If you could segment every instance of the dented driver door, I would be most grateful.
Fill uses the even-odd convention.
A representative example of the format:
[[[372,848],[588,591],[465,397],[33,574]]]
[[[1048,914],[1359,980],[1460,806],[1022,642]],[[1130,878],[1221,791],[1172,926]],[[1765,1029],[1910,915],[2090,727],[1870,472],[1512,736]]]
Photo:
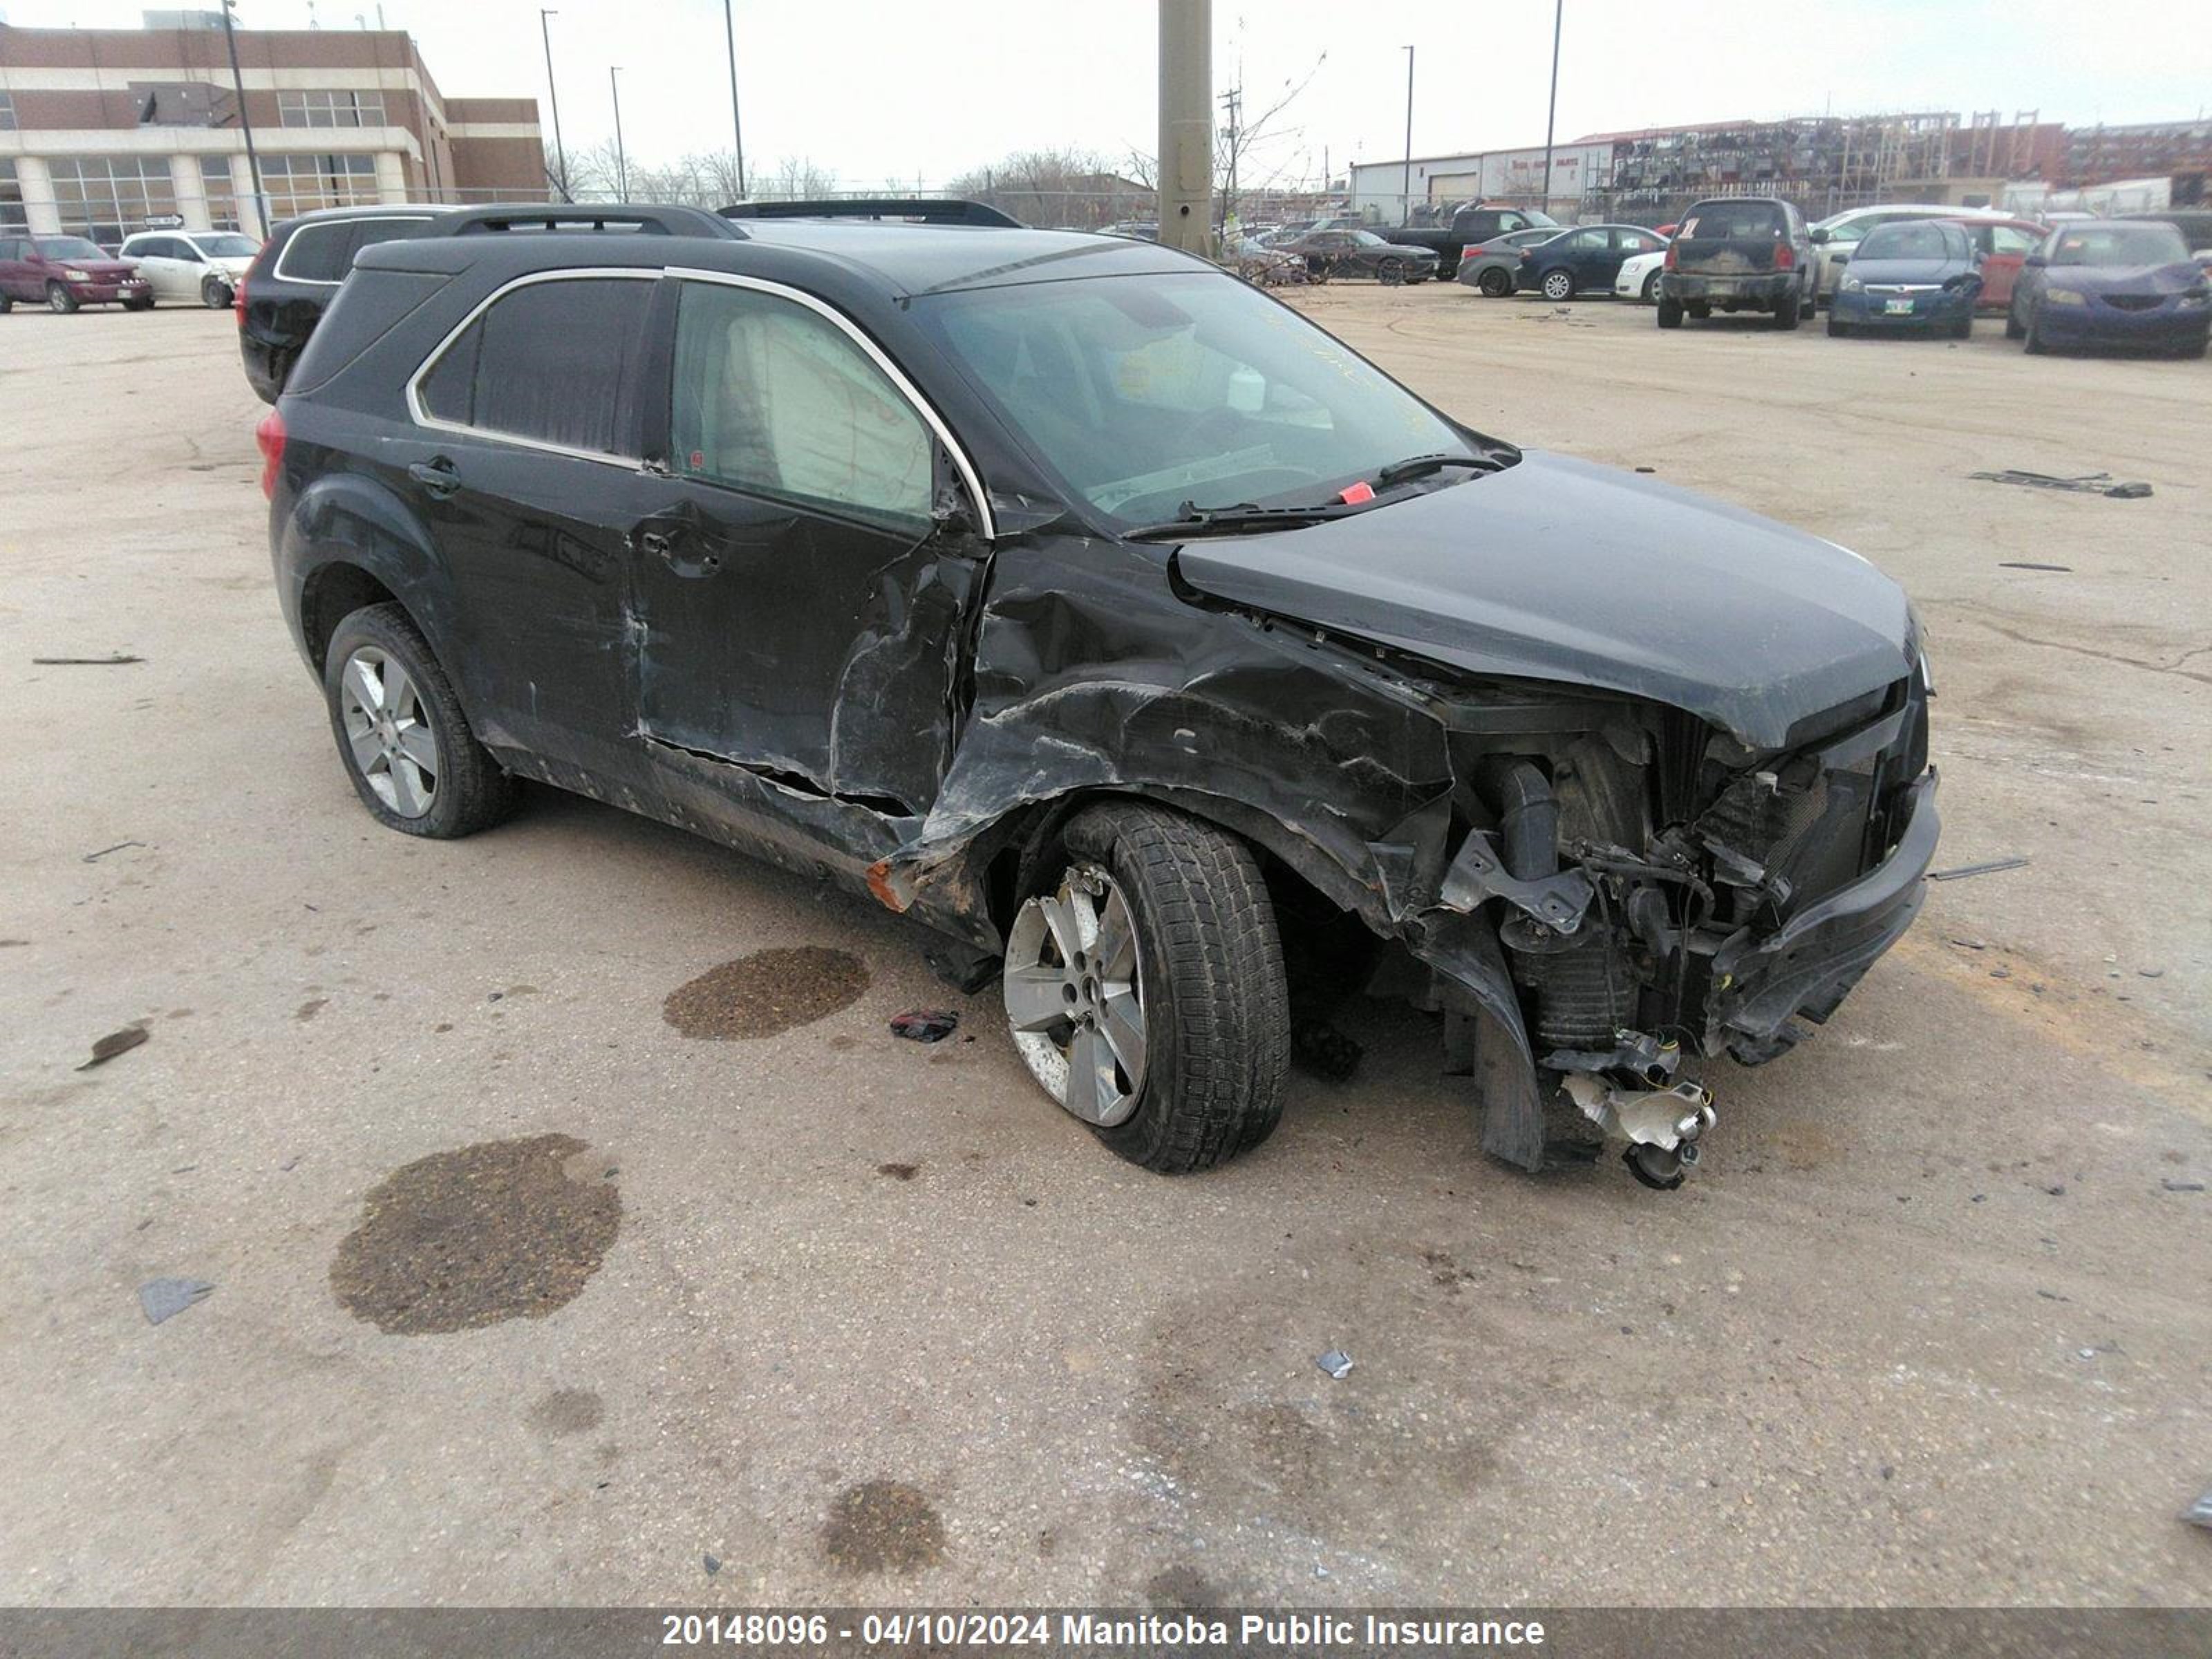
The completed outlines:
[[[789,789],[845,803],[890,819],[917,819],[927,810],[949,763],[964,616],[983,572],[966,539],[941,532],[935,515],[939,446],[929,423],[865,344],[831,314],[765,284],[685,278],[678,286],[670,363],[665,501],[629,533],[636,619],[633,655],[639,737],[695,780],[702,762],[726,763]]]

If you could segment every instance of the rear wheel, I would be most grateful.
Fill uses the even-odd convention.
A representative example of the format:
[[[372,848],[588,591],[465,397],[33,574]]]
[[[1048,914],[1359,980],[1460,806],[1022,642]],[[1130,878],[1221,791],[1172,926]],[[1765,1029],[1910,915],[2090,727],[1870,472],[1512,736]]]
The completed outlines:
[[[1504,297],[1510,293],[1512,287],[1512,277],[1504,270],[1494,266],[1481,272],[1477,283],[1480,292],[1487,297]]]
[[[1662,329],[1674,329],[1681,326],[1685,310],[1680,301],[1662,296],[1657,302],[1656,317],[1657,325]]]
[[[1786,331],[1797,329],[1800,320],[1800,295],[1796,289],[1793,288],[1778,301],[1773,315],[1774,327]]]
[[[384,604],[354,611],[337,625],[325,653],[325,684],[333,732],[345,768],[364,806],[380,823],[403,833],[434,839],[459,838],[489,827],[507,813],[513,799],[513,781],[476,738],[450,683],[428,646],[399,605]]]
[[[1541,280],[1541,291],[1547,299],[1555,301],[1565,301],[1571,299],[1576,292],[1576,283],[1572,273],[1564,269],[1555,269],[1545,273]]]
[[[1069,823],[1043,882],[1017,912],[1006,944],[1002,994],[1015,1045],[1042,1087],[1121,1158],[1162,1174],[1200,1170],[1263,1141],[1279,1123],[1290,1048],[1287,989],[1275,914],[1255,860],[1241,842],[1211,826],[1149,805],[1115,803],[1087,809]]]
[[[58,314],[71,314],[79,311],[79,302],[59,282],[48,283],[46,290],[46,302],[50,310]]]
[[[11,312],[15,302],[12,298],[3,294],[0,294],[0,315],[4,315]]]

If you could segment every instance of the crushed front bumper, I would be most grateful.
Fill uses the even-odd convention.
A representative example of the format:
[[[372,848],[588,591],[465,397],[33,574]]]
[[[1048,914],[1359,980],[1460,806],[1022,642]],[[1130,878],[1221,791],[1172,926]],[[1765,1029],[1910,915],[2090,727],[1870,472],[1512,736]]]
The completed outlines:
[[[1748,927],[1729,939],[1713,956],[1705,1048],[1711,1053],[1724,1048],[1740,1061],[1753,1065],[1771,1058],[1795,1042],[1790,1023],[1798,1015],[1819,1024],[1826,1019],[1868,968],[1905,932],[1924,902],[1926,874],[1934,857],[1941,827],[1936,804],[1937,775],[1932,768],[1908,787],[1895,843],[1884,860],[1854,882],[1833,891],[1763,937]]]

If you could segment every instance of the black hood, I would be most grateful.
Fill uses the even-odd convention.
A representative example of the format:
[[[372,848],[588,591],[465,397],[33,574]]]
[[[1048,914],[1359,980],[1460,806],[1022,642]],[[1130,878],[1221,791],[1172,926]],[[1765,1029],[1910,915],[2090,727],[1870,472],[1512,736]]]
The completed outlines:
[[[1583,684],[1652,699],[1692,712],[1757,748],[1780,747],[1794,724],[1900,678],[1909,669],[1909,610],[1902,589],[1868,562],[1841,547],[1755,514],[1629,473],[1557,454],[1530,451],[1507,470],[1346,518],[1260,536],[1192,541],[1175,556],[1181,576],[1204,593],[1414,653],[1475,674]]]

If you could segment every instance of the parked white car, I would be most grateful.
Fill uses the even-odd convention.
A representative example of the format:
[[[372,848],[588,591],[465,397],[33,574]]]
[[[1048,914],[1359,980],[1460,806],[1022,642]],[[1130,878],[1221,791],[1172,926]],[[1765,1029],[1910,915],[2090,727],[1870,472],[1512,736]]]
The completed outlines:
[[[1624,261],[1616,277],[1613,290],[1617,298],[1637,300],[1647,303],[1656,303],[1658,297],[1658,286],[1665,259],[1665,249],[1634,256]]]
[[[1812,225],[1819,264],[1818,297],[1822,302],[1832,298],[1843,271],[1860,240],[1881,224],[1915,219],[1953,219],[1966,222],[1985,218],[2008,219],[2015,216],[1990,210],[1930,204],[1885,204],[1844,210]]]
[[[162,230],[137,233],[124,240],[118,257],[137,261],[139,274],[148,279],[155,302],[197,303],[220,309],[230,306],[239,282],[260,247],[253,239],[234,232]]]

